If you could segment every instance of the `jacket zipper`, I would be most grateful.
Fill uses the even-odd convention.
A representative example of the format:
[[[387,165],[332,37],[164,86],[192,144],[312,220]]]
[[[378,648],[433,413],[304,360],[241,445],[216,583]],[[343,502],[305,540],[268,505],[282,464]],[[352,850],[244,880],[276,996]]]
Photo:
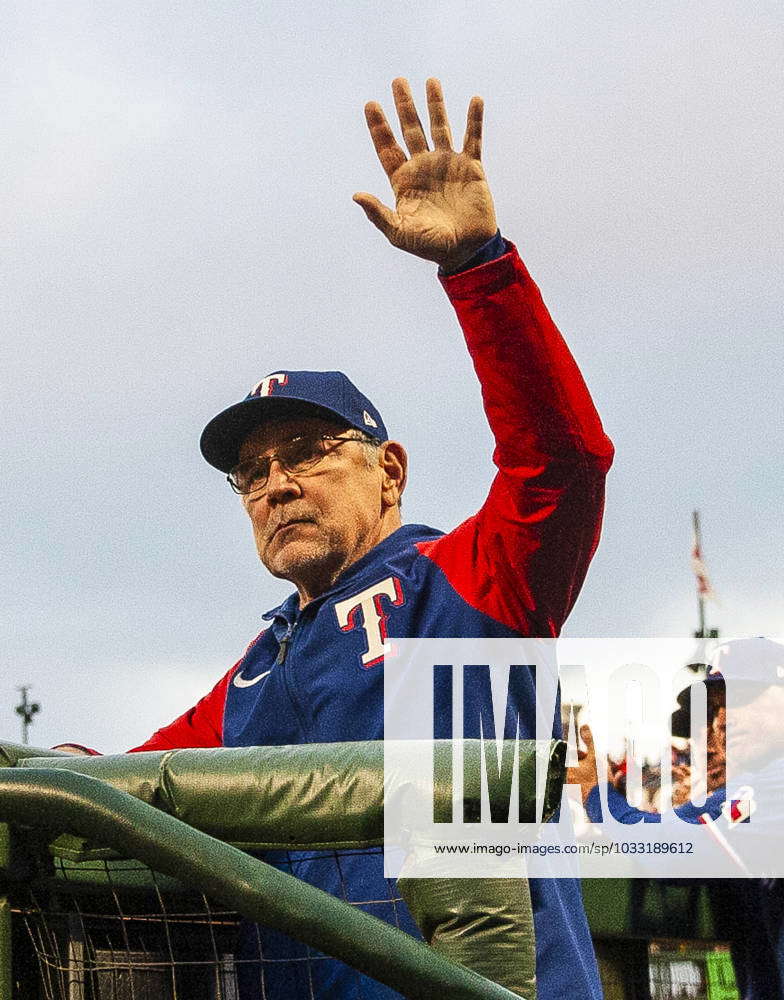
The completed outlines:
[[[291,641],[297,622],[295,621],[289,625],[287,631],[281,639],[279,645],[279,651],[274,665],[280,665],[284,663],[287,655],[289,645]]]

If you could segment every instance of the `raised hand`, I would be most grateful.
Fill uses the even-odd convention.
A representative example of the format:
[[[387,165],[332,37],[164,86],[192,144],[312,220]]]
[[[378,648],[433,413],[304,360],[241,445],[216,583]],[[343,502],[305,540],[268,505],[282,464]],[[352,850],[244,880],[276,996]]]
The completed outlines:
[[[585,750],[578,749],[578,765],[567,768],[566,783],[580,785],[583,802],[585,801],[598,780],[596,753],[592,733],[588,724],[580,727],[579,734],[585,745]]]
[[[453,151],[451,134],[440,83],[432,78],[427,81],[426,92],[433,147],[430,151],[407,80],[398,77],[391,85],[404,141],[409,153],[408,158],[397,142],[380,105],[370,101],[365,107],[365,116],[378,157],[389,179],[396,201],[394,211],[366,191],[355,194],[354,199],[394,246],[420,257],[437,262],[447,271],[455,269],[471,257],[497,230],[492,198],[480,160],[481,152],[483,105],[482,98],[474,97],[470,100],[462,152]]]

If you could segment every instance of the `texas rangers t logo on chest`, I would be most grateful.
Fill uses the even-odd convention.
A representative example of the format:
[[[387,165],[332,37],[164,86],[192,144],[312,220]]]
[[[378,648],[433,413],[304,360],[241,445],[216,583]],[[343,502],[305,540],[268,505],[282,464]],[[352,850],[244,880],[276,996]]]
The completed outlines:
[[[393,606],[401,606],[405,600],[399,579],[391,576],[340,602],[336,602],[334,606],[338,624],[342,631],[352,631],[357,625],[357,611],[361,614],[368,649],[361,656],[362,667],[367,668],[373,667],[383,661],[385,641],[387,637],[386,622],[388,617],[382,606],[382,598],[386,598]]]
[[[289,381],[287,374],[279,372],[268,376],[260,380],[248,394],[252,397],[265,397],[271,395],[275,384],[284,385]]]

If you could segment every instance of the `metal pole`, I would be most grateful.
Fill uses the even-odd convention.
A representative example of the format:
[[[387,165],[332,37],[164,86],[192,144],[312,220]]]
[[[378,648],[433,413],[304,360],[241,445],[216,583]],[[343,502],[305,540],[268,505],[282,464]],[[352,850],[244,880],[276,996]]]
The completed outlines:
[[[13,822],[38,827],[43,822],[79,834],[189,884],[253,921],[275,927],[379,980],[413,1000],[429,1000],[446,995],[454,1000],[514,1000],[535,997],[535,988],[512,992],[390,925],[286,873],[272,867],[99,780],[62,769],[0,768],[0,821],[13,817]],[[517,955],[498,970],[506,977],[530,981],[534,965],[522,948]],[[532,924],[527,932],[532,942]]]
[[[24,745],[28,745],[28,731],[34,717],[40,710],[40,704],[33,702],[29,702],[27,696],[30,686],[28,685],[17,688],[21,692],[22,698],[21,703],[15,709],[16,713],[22,717],[22,741]]]
[[[698,584],[698,605],[699,629],[696,634],[696,638],[706,638],[705,617],[705,600],[703,594],[701,593]],[[698,511],[694,509],[693,514],[694,546],[696,554],[698,552],[700,559],[702,550],[700,524]]]

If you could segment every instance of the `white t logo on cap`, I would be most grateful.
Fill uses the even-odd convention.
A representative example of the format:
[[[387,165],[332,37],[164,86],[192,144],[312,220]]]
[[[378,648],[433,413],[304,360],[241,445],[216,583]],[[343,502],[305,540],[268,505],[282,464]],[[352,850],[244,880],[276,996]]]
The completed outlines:
[[[249,394],[251,396],[265,397],[272,394],[274,384],[285,385],[289,379],[285,373],[276,373],[268,376],[259,381],[253,388]]]

